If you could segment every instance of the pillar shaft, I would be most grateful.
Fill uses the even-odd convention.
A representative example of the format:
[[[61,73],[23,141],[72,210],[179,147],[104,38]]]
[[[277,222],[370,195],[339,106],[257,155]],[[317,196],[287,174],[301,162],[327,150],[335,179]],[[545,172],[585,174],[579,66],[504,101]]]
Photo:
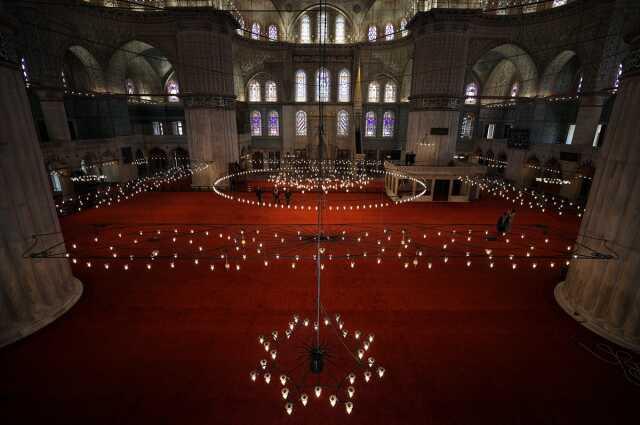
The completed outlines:
[[[407,151],[416,152],[416,161],[428,165],[446,165],[452,160],[456,150],[457,132],[460,116],[460,101],[463,89],[466,65],[467,45],[466,25],[456,15],[451,21],[447,21],[447,11],[438,11],[437,23],[432,11],[417,14],[410,28],[415,35],[415,47],[411,94],[411,110],[409,114],[407,137]]]
[[[640,150],[637,146],[637,118],[640,114],[640,33],[633,38],[631,52],[624,64],[625,73],[614,106],[602,153],[601,161],[598,165],[578,240],[579,251],[588,255],[592,251],[614,254],[614,258],[606,260],[575,260],[570,268],[567,279],[556,288],[556,298],[563,308],[588,328],[617,343],[636,350],[640,350],[640,233]]]
[[[82,284],[73,276],[67,259],[38,259],[24,256],[31,246],[33,252],[58,244],[58,252],[64,245],[56,213],[24,85],[10,41],[13,34],[13,26],[0,12],[0,38],[3,42],[0,57],[0,113],[6,120],[0,136],[0,237],[0,333],[0,346],[6,345],[30,334],[51,322],[67,311],[82,294]],[[34,245],[33,235],[47,234]]]
[[[180,59],[179,70],[180,82],[185,108],[186,132],[192,164],[207,163],[209,168],[193,176],[193,186],[211,186],[215,178],[227,173],[229,164],[239,160],[235,105],[231,39],[235,24],[230,16],[223,12],[210,10],[205,12],[185,10],[175,11],[180,29],[177,35],[178,54]]]

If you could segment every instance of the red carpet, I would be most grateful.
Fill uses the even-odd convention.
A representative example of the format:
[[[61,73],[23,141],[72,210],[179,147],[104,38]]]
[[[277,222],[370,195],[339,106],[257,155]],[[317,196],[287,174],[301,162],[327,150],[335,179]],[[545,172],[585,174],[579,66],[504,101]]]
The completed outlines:
[[[473,258],[473,265],[467,269],[464,258],[454,258],[446,265],[435,256],[433,270],[425,269],[426,255],[418,267],[402,268],[402,260],[377,266],[371,258],[351,270],[345,259],[328,265],[324,278],[324,306],[342,314],[347,326],[376,333],[373,354],[388,370],[382,382],[359,387],[352,416],[317,401],[287,417],[277,386],[251,383],[249,374],[263,354],[255,338],[275,328],[284,328],[293,313],[310,314],[313,303],[313,264],[305,260],[293,271],[289,261],[275,262],[266,269],[257,259],[244,261],[241,272],[225,272],[219,260],[213,273],[205,263],[195,266],[183,259],[175,270],[168,269],[169,259],[156,259],[150,272],[143,261],[134,261],[126,273],[118,260],[106,271],[97,260],[89,270],[82,263],[73,267],[77,277],[84,283],[85,295],[67,315],[31,337],[0,351],[0,416],[5,424],[324,424],[556,424],[619,424],[635,422],[640,390],[626,381],[622,369],[597,359],[579,344],[593,347],[601,340],[578,325],[554,303],[553,289],[560,279],[560,268],[550,269],[547,264],[531,270],[530,262],[520,258],[515,272],[506,259],[496,260],[496,269],[489,269],[486,259]],[[108,209],[95,209],[62,219],[66,239],[82,241],[77,252],[96,252],[85,244],[94,236],[115,237],[114,223],[125,225],[130,238],[132,227],[171,229],[161,224],[178,224],[182,233],[197,223],[278,226],[288,223],[315,223],[315,214],[248,207],[205,193],[150,193]],[[368,223],[367,229],[394,227],[394,223],[423,223],[429,232],[474,229],[474,254],[491,245],[479,237],[482,228],[490,228],[508,204],[490,199],[471,204],[413,204],[379,210],[327,214],[329,223]],[[562,251],[565,237],[576,237],[577,219],[521,210],[516,217],[515,233],[525,232],[535,238],[536,250]],[[542,230],[531,225],[548,225],[553,247],[542,248]],[[292,234],[296,226],[282,227],[284,233]],[[161,242],[161,257],[169,249]],[[150,244],[146,235],[140,244]]]

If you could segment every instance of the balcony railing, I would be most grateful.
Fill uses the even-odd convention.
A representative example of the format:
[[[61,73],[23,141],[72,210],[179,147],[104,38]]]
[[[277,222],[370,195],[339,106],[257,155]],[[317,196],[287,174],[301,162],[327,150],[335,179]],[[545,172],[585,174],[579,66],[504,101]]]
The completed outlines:
[[[407,11],[407,17],[412,17],[419,12],[424,12],[439,8],[448,9],[478,9],[484,11],[484,13],[498,15],[508,15],[532,13],[541,11],[565,5],[575,0],[415,0],[412,4],[411,9]]]

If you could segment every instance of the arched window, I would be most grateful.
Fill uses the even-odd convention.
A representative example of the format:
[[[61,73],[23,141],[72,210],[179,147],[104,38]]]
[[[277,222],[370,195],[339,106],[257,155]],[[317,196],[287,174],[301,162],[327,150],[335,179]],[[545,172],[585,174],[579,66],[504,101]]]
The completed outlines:
[[[366,113],[365,120],[365,135],[368,137],[375,137],[376,135],[376,116],[375,112],[371,111],[370,111]]]
[[[268,117],[268,135],[271,136],[279,136],[279,115],[277,111],[270,111]]]
[[[299,136],[306,136],[307,134],[307,113],[301,110],[296,113],[296,135]]]
[[[258,111],[253,111],[251,114],[251,118],[250,122],[251,128],[251,135],[254,136],[261,136],[262,134],[262,126],[261,113]]]
[[[470,113],[465,113],[463,116],[460,132],[460,137],[463,138],[471,138],[473,133],[474,115]]]
[[[268,27],[268,37],[270,41],[277,41],[278,39],[278,29],[276,25],[273,24]]]
[[[20,62],[20,66],[24,82],[27,87],[29,86],[29,75],[27,67],[26,60],[23,56]]]
[[[517,82],[515,82],[512,86],[510,93],[510,95],[513,99],[514,98],[518,97],[519,93],[519,83]]]
[[[386,111],[383,116],[383,137],[393,137],[394,133],[394,126],[395,122],[394,113],[391,111]]]
[[[374,26],[370,26],[368,29],[368,41],[373,42],[375,42],[377,38],[377,28]]]
[[[406,37],[408,35],[408,31],[406,28],[407,22],[406,18],[402,18],[401,22],[400,23],[401,35],[402,37]]]
[[[265,101],[268,102],[276,102],[277,100],[277,87],[275,82],[271,81],[267,81],[265,84]]]
[[[349,113],[345,110],[340,110],[337,115],[337,136],[348,136],[349,132]]]
[[[583,80],[583,76],[581,75],[579,75],[578,84],[577,83],[576,93],[578,96],[582,92]]]
[[[477,103],[478,88],[476,84],[474,83],[469,83],[465,88],[465,104],[467,104],[472,105]]]
[[[394,27],[392,23],[387,23],[385,27],[385,39],[386,41],[390,41],[394,39]]]
[[[125,79],[125,90],[126,94],[131,95],[135,94],[136,93],[136,89],[135,85],[131,79],[127,79],[126,81]]]
[[[51,184],[52,182],[52,187],[54,192],[62,192],[62,185],[60,175],[57,171],[52,171],[50,174]]]
[[[260,38],[260,24],[256,22],[255,21],[252,25],[251,36],[252,39],[257,40]]]
[[[620,63],[618,66],[616,77],[614,81],[614,90],[616,90],[619,88],[620,84],[621,77],[623,73],[623,65]]]
[[[241,18],[240,23],[240,27],[236,30],[238,35],[244,36],[245,24],[244,22]]]
[[[552,6],[552,7],[556,7],[565,5],[567,2],[567,0],[554,0]]]
[[[317,102],[329,102],[330,80],[329,71],[325,68],[320,68],[316,73],[316,93],[315,97]]]
[[[260,86],[259,82],[255,80],[251,80],[249,83],[249,101],[252,102],[260,102],[261,100],[261,93]]]
[[[350,102],[350,72],[346,69],[344,69],[339,72],[338,77],[338,102]]]
[[[385,85],[384,98],[384,102],[387,103],[395,103],[396,101],[397,85],[393,82],[387,82]]]
[[[169,80],[166,87],[167,87],[167,92],[170,96],[168,98],[169,102],[178,102],[179,100],[178,96],[179,92],[179,87],[177,81],[173,79],[172,79],[170,80]]]
[[[298,70],[295,75],[295,98],[296,102],[307,102],[307,90],[306,73],[302,70]]]
[[[328,27],[327,16],[326,12],[322,11],[318,13],[317,20],[317,26],[318,24],[317,33],[318,37],[317,38],[317,43],[327,43],[328,39],[327,35],[328,31]]]
[[[373,81],[369,83],[368,90],[368,102],[371,103],[376,103],[380,101],[379,96],[380,86],[379,88],[379,83],[375,81]]]
[[[310,19],[308,15],[303,15],[301,19],[300,26],[300,42],[303,43],[311,43],[311,36]]]
[[[343,15],[338,14],[336,17],[335,24],[335,43],[344,43],[346,42],[346,38],[345,19]]]

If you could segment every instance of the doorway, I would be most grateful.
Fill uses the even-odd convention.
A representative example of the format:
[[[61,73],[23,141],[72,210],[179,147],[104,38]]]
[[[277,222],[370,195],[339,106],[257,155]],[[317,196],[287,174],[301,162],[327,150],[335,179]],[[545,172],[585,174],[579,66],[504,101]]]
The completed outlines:
[[[444,202],[448,201],[449,192],[450,180],[436,180],[433,195],[433,201],[444,201]]]

